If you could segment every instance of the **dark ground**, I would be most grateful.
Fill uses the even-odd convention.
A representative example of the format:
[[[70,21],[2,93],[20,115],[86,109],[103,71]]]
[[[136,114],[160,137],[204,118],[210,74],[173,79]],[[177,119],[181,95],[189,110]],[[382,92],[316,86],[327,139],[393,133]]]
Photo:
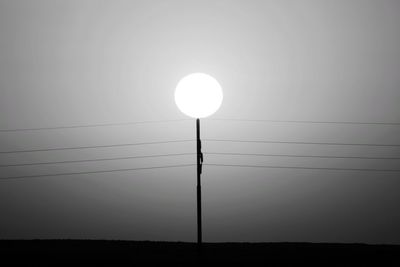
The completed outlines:
[[[32,240],[28,241],[12,240],[0,240],[0,251],[1,261],[9,264],[0,264],[2,266],[8,266],[12,264],[20,264],[33,265],[49,263],[55,266],[63,264],[73,265],[82,264],[88,266],[105,264],[110,266],[121,265],[137,265],[141,266],[174,264],[170,266],[188,266],[198,263],[206,265],[219,265],[226,264],[240,266],[259,265],[266,266],[295,266],[301,264],[305,266],[364,266],[368,265],[381,266],[400,266],[400,246],[396,245],[335,244],[324,243],[320,244],[312,243],[204,243],[200,252],[195,243],[132,241],[106,241],[84,240]]]

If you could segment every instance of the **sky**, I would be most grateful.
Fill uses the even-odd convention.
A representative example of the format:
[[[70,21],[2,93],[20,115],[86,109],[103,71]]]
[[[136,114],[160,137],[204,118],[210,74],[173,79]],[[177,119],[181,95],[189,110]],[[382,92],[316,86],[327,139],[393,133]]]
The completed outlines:
[[[203,241],[208,242],[328,242],[400,244],[400,187],[399,172],[363,170],[368,169],[398,170],[400,165],[400,16],[400,2],[395,0],[371,1],[367,0],[335,1],[304,0],[300,1],[176,1],[0,0],[0,239],[65,238],[183,241],[196,242],[196,188],[195,121],[182,114],[174,103],[174,91],[179,80],[190,73],[203,72],[215,77],[223,87],[224,98],[221,108],[212,116],[201,121],[204,161],[202,178],[203,202]],[[15,151],[155,142],[184,141],[178,142],[127,146],[23,152]],[[18,166],[8,165],[158,155],[183,154],[155,157]],[[51,174],[88,172],[176,165],[192,165],[169,168],[55,176]],[[323,169],[264,168],[205,165],[207,164],[244,165],[319,168]],[[31,130],[27,129],[121,123],[122,125]],[[288,157],[281,155],[308,155],[361,158]],[[312,144],[308,143],[385,144],[390,146]],[[308,123],[303,121],[326,122],[371,122],[376,124]],[[230,155],[206,153],[266,154],[275,156]],[[255,141],[276,141],[280,143],[228,142],[228,140]],[[362,170],[329,170],[323,168],[358,169]],[[47,175],[17,179],[4,178]]]

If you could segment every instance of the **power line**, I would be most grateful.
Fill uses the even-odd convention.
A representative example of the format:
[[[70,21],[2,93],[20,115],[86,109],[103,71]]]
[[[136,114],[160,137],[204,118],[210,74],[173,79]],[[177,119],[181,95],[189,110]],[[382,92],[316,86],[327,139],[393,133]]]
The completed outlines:
[[[91,174],[106,173],[119,172],[132,171],[145,170],[156,169],[171,168],[182,167],[193,166],[196,164],[184,164],[180,165],[173,165],[163,166],[149,167],[137,168],[117,169],[107,170],[97,171],[77,172],[62,173],[50,174],[36,175],[18,176],[6,177],[0,178],[0,180],[12,180],[16,179],[35,178],[52,177],[59,176],[80,175]]]
[[[55,177],[58,176],[82,175],[91,174],[105,173],[120,172],[130,171],[147,170],[154,169],[171,168],[182,167],[195,166],[195,164],[184,164],[180,165],[157,166],[153,167],[134,168],[118,169],[106,170],[98,171],[76,172],[63,173],[49,174],[36,175],[18,176],[4,177],[0,178],[0,180],[11,180],[31,178]],[[259,168],[267,168],[290,169],[317,170],[323,170],[346,171],[351,171],[374,172],[400,172],[400,170],[390,169],[376,169],[354,168],[330,168],[306,167],[284,166],[278,166],[258,165],[254,165],[220,164],[202,164],[208,166],[231,167]]]
[[[164,120],[142,121],[131,122],[111,123],[87,124],[60,126],[29,128],[4,129],[0,129],[0,132],[11,132],[30,131],[53,130],[65,129],[86,128],[108,127],[121,126],[125,126],[142,124],[165,123],[186,121],[190,121],[190,119],[173,119],[169,120]],[[252,119],[231,119],[218,118],[214,119],[205,119],[211,121],[221,121],[244,122],[250,122],[273,123],[284,123],[307,124],[339,124],[362,125],[383,125],[400,126],[400,123],[396,122],[369,122],[347,121],[325,121],[303,120],[274,120]]]
[[[267,168],[288,169],[292,169],[313,170],[323,170],[344,171],[353,171],[372,172],[400,172],[400,170],[392,169],[378,169],[358,168],[340,168],[320,167],[306,167],[286,166],[254,165],[246,165],[226,164],[202,164],[205,165],[210,166],[231,167],[235,167],[256,168]]]
[[[189,119],[176,119],[174,120],[165,120],[143,121],[132,122],[118,123],[114,123],[92,124],[83,124],[79,125],[61,126],[50,127],[28,128],[6,129],[0,129],[0,132],[12,132],[27,131],[31,131],[52,130],[66,129],[83,128],[89,128],[117,126],[124,126],[142,124],[163,123],[186,121],[191,120]]]
[[[179,140],[159,141],[153,142],[131,143],[118,144],[102,145],[89,146],[67,147],[62,147],[50,148],[38,149],[20,150],[0,151],[0,154],[20,153],[35,152],[55,151],[60,150],[68,150],[89,149],[102,148],[117,147],[132,146],[145,145],[164,144],[169,143],[188,142],[195,141],[190,139],[185,140]],[[382,144],[360,143],[346,143],[324,142],[309,142],[287,141],[281,141],[259,140],[240,140],[218,139],[203,139],[204,141],[219,142],[228,142],[251,143],[261,143],[284,144],[288,144],[311,145],[331,145],[354,146],[363,146],[386,147],[400,147],[400,144]]]
[[[186,142],[190,142],[195,140],[171,140],[169,141],[160,141],[152,142],[132,143],[117,144],[103,145],[89,146],[69,147],[48,148],[42,149],[18,150],[8,151],[0,151],[0,154],[18,153],[35,152],[55,151],[60,150],[68,150],[89,149],[102,148],[117,147],[132,146],[147,145],[162,144],[171,143]]]
[[[362,159],[381,160],[400,160],[400,157],[374,157],[354,156],[334,156],[314,155],[301,155],[281,154],[268,154],[248,153],[231,153],[207,152],[203,152],[203,154],[218,155],[233,155],[248,156],[252,156],[273,157],[287,157],[314,158],[324,158],[345,159]]]
[[[89,162],[110,161],[122,160],[133,159],[150,158],[163,157],[178,156],[189,155],[193,155],[196,153],[173,153],[169,154],[159,154],[155,155],[135,156],[120,157],[91,159],[77,160],[54,161],[44,162],[27,163],[9,164],[0,165],[0,167],[18,167],[25,166],[48,165],[56,164],[77,163]],[[213,152],[203,152],[203,154],[210,155],[220,155],[249,156],[272,157],[283,157],[306,158],[323,158],[346,159],[360,159],[383,160],[400,160],[400,157],[374,157],[352,156],[335,156],[313,155],[302,155],[280,154],[270,154],[248,153],[235,153]]]
[[[328,142],[310,142],[288,141],[281,141],[259,140],[248,140],[216,139],[203,139],[204,141],[221,142],[228,142],[249,143],[262,143],[283,144],[287,144],[308,145],[329,145],[350,146],[364,146],[383,147],[400,147],[400,144],[382,144],[360,143],[350,143]]]
[[[400,123],[396,122],[369,122],[347,121],[325,121],[303,120],[273,120],[251,119],[231,119],[218,118],[214,119],[207,119],[205,120],[216,121],[222,121],[243,122],[252,122],[273,123],[286,123],[307,124],[341,124],[360,125],[385,125],[396,126],[400,126]]]
[[[9,167],[26,166],[47,165],[54,164],[75,163],[89,162],[108,161],[121,160],[130,159],[149,158],[160,157],[177,156],[188,155],[192,155],[196,153],[176,153],[174,154],[160,154],[156,155],[136,156],[123,157],[105,158],[92,159],[76,160],[56,161],[46,162],[28,163],[12,164],[0,165],[0,167]]]
[[[196,153],[173,153],[171,154],[159,154],[155,155],[135,156],[120,157],[91,159],[77,160],[54,161],[46,162],[24,163],[12,164],[8,164],[0,165],[0,167],[16,167],[25,166],[48,165],[54,164],[77,163],[89,162],[110,161],[132,159],[163,157],[175,156],[192,155]],[[228,155],[249,156],[272,157],[283,157],[318,158],[357,159],[385,160],[400,160],[400,157],[374,157],[352,156],[334,156],[312,155],[300,155],[278,154],[268,154],[246,153],[230,153],[208,152],[203,152],[203,154],[214,155]]]

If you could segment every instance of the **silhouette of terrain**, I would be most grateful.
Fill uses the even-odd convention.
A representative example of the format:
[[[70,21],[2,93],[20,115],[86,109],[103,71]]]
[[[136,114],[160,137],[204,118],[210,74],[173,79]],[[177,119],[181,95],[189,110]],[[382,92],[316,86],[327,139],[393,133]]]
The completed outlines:
[[[0,240],[1,261],[18,264],[40,264],[51,263],[56,266],[61,264],[112,265],[139,264],[142,266],[168,264],[182,264],[189,266],[194,264],[215,265],[227,264],[235,266],[242,266],[260,263],[276,266],[294,266],[302,263],[308,266],[364,266],[368,265],[381,266],[400,266],[400,245],[335,244],[325,243],[204,243],[200,251],[195,243],[171,242],[129,241],[79,240]]]

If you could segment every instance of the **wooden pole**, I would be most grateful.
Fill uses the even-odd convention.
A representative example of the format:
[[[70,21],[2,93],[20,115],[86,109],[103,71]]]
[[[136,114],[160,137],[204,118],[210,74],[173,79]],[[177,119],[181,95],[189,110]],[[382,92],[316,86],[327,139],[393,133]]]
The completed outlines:
[[[197,242],[199,246],[202,244],[202,220],[201,201],[201,175],[202,169],[203,155],[201,151],[200,129],[200,120],[196,118],[196,129],[197,151]]]

